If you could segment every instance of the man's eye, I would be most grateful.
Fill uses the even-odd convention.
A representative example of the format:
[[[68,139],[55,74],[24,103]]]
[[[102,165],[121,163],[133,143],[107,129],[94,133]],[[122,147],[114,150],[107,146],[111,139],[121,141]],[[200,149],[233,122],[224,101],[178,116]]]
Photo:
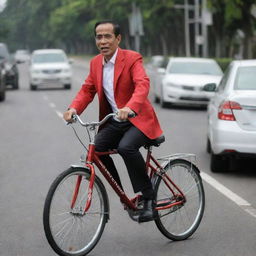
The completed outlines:
[[[97,35],[95,36],[96,40],[100,41],[101,40],[104,38],[107,40],[108,40],[112,39],[113,35],[111,34],[107,34],[103,35]]]
[[[102,39],[102,35],[96,35],[96,40],[101,40]]]

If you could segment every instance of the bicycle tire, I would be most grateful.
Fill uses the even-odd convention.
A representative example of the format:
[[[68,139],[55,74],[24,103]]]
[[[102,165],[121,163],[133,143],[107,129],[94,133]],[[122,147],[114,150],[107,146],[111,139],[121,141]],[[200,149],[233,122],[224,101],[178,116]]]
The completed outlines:
[[[168,164],[164,167],[164,171],[181,190],[184,195],[185,195],[186,201],[182,206],[163,210],[158,210],[155,222],[157,227],[163,235],[170,239],[175,241],[184,240],[191,236],[197,229],[202,219],[205,206],[205,195],[202,180],[198,169],[195,165],[188,161],[183,159],[177,159],[173,160],[170,160]],[[168,190],[161,176],[157,176],[155,184],[156,198],[157,201],[167,197],[170,198],[170,190]]]
[[[99,177],[95,176],[95,181],[94,185],[91,205],[88,211],[83,216],[81,213],[85,207],[87,196],[88,186],[90,175],[89,169],[76,167],[72,167],[62,173],[55,179],[50,188],[46,197],[45,202],[43,216],[43,222],[45,234],[48,241],[53,250],[60,256],[83,256],[88,254],[96,245],[101,237],[109,216],[109,209],[107,193],[105,188]],[[78,175],[82,177],[79,193],[73,211],[71,208],[71,200]]]

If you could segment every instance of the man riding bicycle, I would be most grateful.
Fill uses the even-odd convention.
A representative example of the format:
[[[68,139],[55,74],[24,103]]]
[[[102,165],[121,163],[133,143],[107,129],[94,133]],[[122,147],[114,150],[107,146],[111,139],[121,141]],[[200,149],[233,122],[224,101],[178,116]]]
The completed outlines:
[[[116,149],[123,159],[127,168],[132,185],[135,193],[142,192],[144,203],[143,209],[139,215],[138,222],[144,222],[153,220],[156,214],[154,208],[155,205],[154,198],[155,197],[151,182],[146,172],[145,162],[139,150],[139,148],[147,143],[150,139],[155,139],[163,133],[153,108],[147,97],[149,92],[150,83],[143,66],[142,57],[139,53],[129,50],[124,50],[118,47],[121,41],[120,26],[112,21],[101,21],[96,23],[94,29],[96,45],[101,53],[92,59],[90,65],[90,72],[84,83],[72,102],[68,110],[62,115],[66,121],[72,121],[72,114],[78,114],[79,116],[93,99],[96,93],[98,94],[99,104],[99,116],[100,120],[107,114],[112,112],[117,113],[116,117],[109,120],[107,124],[99,130],[95,140],[95,147],[96,151],[102,152],[112,149]],[[118,184],[123,189],[120,179],[112,158],[108,155],[100,156],[100,158]],[[135,114],[135,118],[128,118],[129,114]]]

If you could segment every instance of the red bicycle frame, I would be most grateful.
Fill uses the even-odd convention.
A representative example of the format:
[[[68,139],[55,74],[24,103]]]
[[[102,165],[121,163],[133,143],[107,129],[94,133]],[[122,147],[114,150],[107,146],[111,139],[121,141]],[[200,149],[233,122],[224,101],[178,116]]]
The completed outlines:
[[[120,198],[121,202],[125,204],[129,208],[133,210],[137,210],[135,202],[138,197],[132,198],[134,199],[129,199],[125,193],[120,187],[114,179],[110,173],[98,157],[102,155],[106,155],[117,154],[117,151],[114,150],[106,152],[95,152],[95,146],[92,142],[89,146],[88,152],[86,160],[86,167],[88,167],[90,171],[90,179],[86,204],[84,209],[84,213],[86,213],[90,207],[92,198],[93,188],[95,177],[95,170],[94,163]],[[147,148],[146,167],[147,173],[151,179],[156,173],[161,176],[164,182],[169,189],[172,196],[172,198],[179,198],[179,200],[174,202],[170,199],[163,200],[157,202],[156,210],[162,210],[170,208],[176,205],[184,204],[185,200],[185,197],[181,190],[178,187],[164,171],[162,167],[158,162],[152,155],[152,146]],[[78,176],[72,199],[71,204],[71,210],[74,206],[76,201],[80,186],[81,182],[81,176]],[[154,164],[155,166],[151,165]]]

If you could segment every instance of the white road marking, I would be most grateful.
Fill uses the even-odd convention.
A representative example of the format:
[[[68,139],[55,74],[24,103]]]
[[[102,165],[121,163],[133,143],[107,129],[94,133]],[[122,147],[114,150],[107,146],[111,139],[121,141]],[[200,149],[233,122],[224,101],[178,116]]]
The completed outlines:
[[[58,117],[62,119],[64,122],[63,118],[63,116],[62,112],[61,112],[57,110],[55,110],[56,113]]]
[[[54,103],[50,102],[49,105],[51,108],[56,108],[56,105]]]
[[[63,116],[63,113],[57,110],[55,110],[55,112],[60,119],[66,124],[68,123],[64,120]]]
[[[56,104],[52,102],[49,102],[49,98],[45,93],[43,96],[44,100],[48,101],[48,105],[53,109],[54,109],[55,112],[60,119],[65,123],[67,122],[63,119],[63,115],[62,112],[61,112],[58,110],[57,109]]]
[[[256,209],[247,201],[229,189],[223,185],[215,179],[206,173],[205,172],[201,172],[201,175],[202,179],[213,187],[218,191],[221,193],[240,207],[252,216],[256,218]]]
[[[48,101],[49,99],[47,95],[45,93],[43,96],[44,100]]]

